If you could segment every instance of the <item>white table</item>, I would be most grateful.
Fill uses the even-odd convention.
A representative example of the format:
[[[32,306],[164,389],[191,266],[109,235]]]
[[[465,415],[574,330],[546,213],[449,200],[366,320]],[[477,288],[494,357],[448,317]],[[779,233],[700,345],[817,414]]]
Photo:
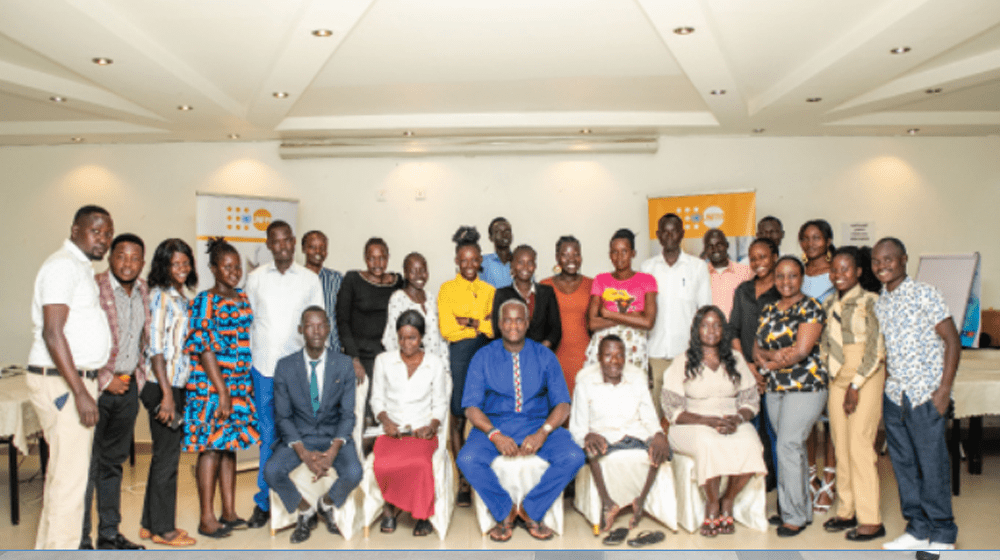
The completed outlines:
[[[11,523],[16,526],[19,522],[18,452],[27,456],[29,449],[28,438],[38,433],[39,437],[43,476],[47,458],[47,447],[41,435],[41,426],[31,402],[28,388],[25,379],[26,374],[10,375],[5,373],[3,378],[0,378],[0,443],[8,444]]]

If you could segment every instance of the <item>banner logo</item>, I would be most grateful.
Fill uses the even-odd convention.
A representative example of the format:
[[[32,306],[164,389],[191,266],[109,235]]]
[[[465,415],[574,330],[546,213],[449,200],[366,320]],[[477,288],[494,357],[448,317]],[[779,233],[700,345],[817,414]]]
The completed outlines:
[[[255,211],[253,215],[253,226],[259,231],[265,231],[271,222],[272,214],[266,209],[262,208]]]

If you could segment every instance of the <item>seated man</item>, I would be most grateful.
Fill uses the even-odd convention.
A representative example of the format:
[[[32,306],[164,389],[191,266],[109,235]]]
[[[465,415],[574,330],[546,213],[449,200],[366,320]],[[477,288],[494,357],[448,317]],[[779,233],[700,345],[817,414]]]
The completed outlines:
[[[540,521],[585,461],[583,452],[573,441],[568,431],[561,427],[569,412],[569,394],[559,363],[551,350],[536,342],[526,339],[528,308],[522,300],[511,299],[499,308],[501,340],[495,340],[478,351],[469,366],[462,402],[467,418],[474,426],[459,454],[457,465],[498,522],[488,534],[493,541],[502,542],[511,539],[514,520],[520,515],[534,539],[549,540],[554,532]],[[500,454],[510,457],[536,454],[550,464],[538,484],[525,497],[520,508],[515,508],[510,496],[500,483],[490,464]]]
[[[325,310],[318,306],[310,306],[302,313],[299,331],[304,337],[305,348],[281,359],[276,366],[274,378],[274,409],[277,438],[273,454],[266,463],[264,477],[270,488],[274,489],[289,512],[298,511],[296,527],[289,540],[293,544],[303,542],[310,537],[313,516],[318,509],[330,533],[340,534],[334,519],[334,508],[342,507],[351,491],[361,482],[363,471],[351,435],[355,425],[355,377],[352,359],[337,351],[326,348],[330,327]],[[316,478],[324,476],[332,466],[338,478],[329,491],[317,504],[308,504],[288,476],[304,462]]]
[[[611,452],[628,449],[648,449],[650,466],[645,483],[639,495],[632,503],[632,516],[629,522],[629,529],[634,529],[641,519],[645,500],[661,464],[669,460],[670,450],[667,438],[662,430],[649,392],[646,373],[625,362],[625,343],[616,335],[609,335],[600,341],[598,349],[598,363],[586,367],[577,374],[569,428],[574,439],[585,451],[602,507],[601,531],[609,531],[621,507],[609,497],[599,460]]]

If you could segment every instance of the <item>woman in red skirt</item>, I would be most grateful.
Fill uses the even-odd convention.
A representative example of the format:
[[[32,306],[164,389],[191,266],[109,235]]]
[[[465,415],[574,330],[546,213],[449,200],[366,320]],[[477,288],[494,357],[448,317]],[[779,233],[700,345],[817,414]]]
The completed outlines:
[[[448,412],[450,386],[444,363],[435,355],[422,351],[421,342],[425,328],[424,317],[417,310],[408,310],[400,315],[396,323],[400,351],[382,353],[375,359],[371,395],[371,407],[385,434],[378,437],[374,446],[374,473],[385,502],[380,530],[385,534],[395,531],[397,510],[409,511],[417,522],[413,531],[414,536],[426,536],[434,530],[428,520],[433,514],[435,490],[431,458],[438,446],[437,432]]]

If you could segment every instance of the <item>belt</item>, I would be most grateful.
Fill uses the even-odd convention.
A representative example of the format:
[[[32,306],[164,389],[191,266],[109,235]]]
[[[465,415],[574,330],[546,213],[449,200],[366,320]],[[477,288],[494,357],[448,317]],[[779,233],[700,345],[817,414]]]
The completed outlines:
[[[46,368],[30,365],[26,367],[28,372],[48,376],[57,376],[61,375],[57,368]],[[78,370],[79,375],[87,379],[96,379],[98,376],[98,370]]]

